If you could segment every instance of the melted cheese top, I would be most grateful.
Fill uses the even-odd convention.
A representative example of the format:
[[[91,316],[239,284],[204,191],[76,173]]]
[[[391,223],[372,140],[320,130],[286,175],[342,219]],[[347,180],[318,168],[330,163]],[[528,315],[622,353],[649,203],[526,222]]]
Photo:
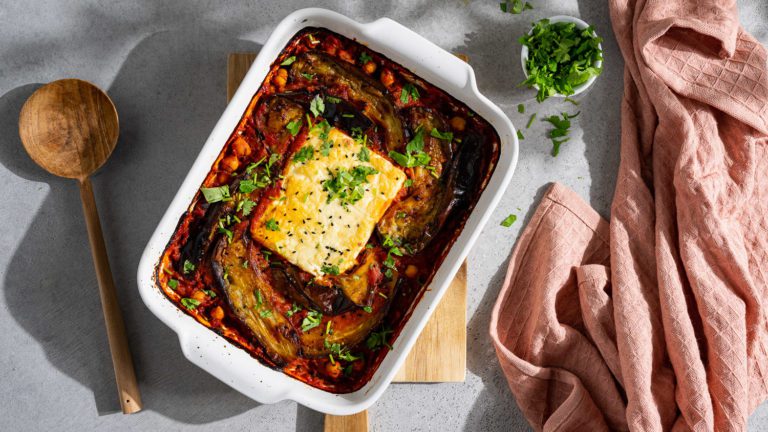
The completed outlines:
[[[286,164],[280,196],[268,203],[265,210],[251,223],[251,236],[266,247],[309,273],[319,277],[327,273],[343,273],[355,265],[355,259],[367,243],[377,222],[384,214],[406,179],[405,173],[386,159],[369,150],[369,161],[364,162],[358,157],[363,145],[337,129],[331,128],[324,140],[318,128],[312,128],[304,145],[314,148],[314,156],[306,161],[295,161],[295,157],[301,150],[297,151]],[[341,170],[350,171],[359,166],[372,167],[376,172],[365,177],[367,182],[361,184],[365,191],[359,201],[343,204],[339,198],[329,199],[329,194],[322,184]],[[321,154],[324,148],[327,156]]]

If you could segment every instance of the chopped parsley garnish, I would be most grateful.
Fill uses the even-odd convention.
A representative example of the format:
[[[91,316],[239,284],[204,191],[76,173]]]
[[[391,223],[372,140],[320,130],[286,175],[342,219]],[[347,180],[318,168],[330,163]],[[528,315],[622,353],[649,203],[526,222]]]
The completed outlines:
[[[242,211],[242,215],[245,216],[249,216],[256,204],[256,202],[246,197],[247,198],[244,198],[240,201],[238,203],[237,209]]]
[[[574,88],[587,82],[591,77],[599,75],[602,71],[602,67],[595,67],[596,63],[602,60],[602,52],[599,46],[602,39],[596,35],[593,28],[580,29],[573,23],[551,23],[546,18],[534,24],[530,34],[525,35],[519,39],[520,43],[528,48],[528,56],[525,62],[528,78],[522,83],[530,88],[538,86],[537,101],[540,102],[558,93],[567,96],[574,93]]]
[[[392,347],[387,341],[388,335],[394,332],[393,331],[385,328],[383,328],[379,331],[371,332],[366,341],[366,345],[370,350],[378,349],[383,346],[388,347],[391,351]]]
[[[523,104],[518,104],[517,107],[518,112],[522,114],[525,112],[525,105]]]
[[[250,193],[257,189],[263,188],[269,185],[269,181],[268,178],[263,178],[259,180],[255,179],[244,179],[239,182],[238,188],[239,192],[246,194]]]
[[[286,129],[291,133],[291,135],[295,137],[299,132],[301,128],[302,122],[302,120],[303,119],[299,118],[295,120],[290,122],[286,125]]]
[[[256,289],[256,301],[257,299],[256,307],[259,308],[263,305],[263,297],[261,291],[262,290]]]
[[[326,101],[333,104],[337,104],[341,102],[341,99],[333,96],[327,96],[325,97],[325,101]]]
[[[269,158],[266,165],[265,169],[267,177],[271,177],[270,169],[274,164],[274,163],[278,161],[280,157],[280,155],[276,153],[272,153]]]
[[[413,102],[417,101],[420,97],[417,87],[410,83],[406,83],[402,88],[400,98],[401,103],[406,104],[409,102],[409,97]]]
[[[324,113],[325,107],[323,99],[320,95],[316,95],[312,100],[310,104],[310,110],[312,114],[316,117]]]
[[[310,80],[314,78],[315,74],[307,73],[302,72],[301,75],[308,80]]]
[[[167,284],[170,289],[176,290],[179,284],[178,280],[176,279],[170,279]]]
[[[568,102],[576,106],[578,106],[580,103],[577,101],[569,97],[565,97],[567,98],[564,98],[564,101]]]
[[[288,311],[285,312],[285,316],[288,317],[290,317],[296,313],[302,310],[300,306],[295,303],[293,303],[291,307]]]
[[[272,311],[268,309],[264,309],[259,312],[260,317],[264,318],[268,318],[272,317]]]
[[[366,147],[362,147],[360,151],[357,156],[360,161],[365,162],[369,162],[370,160],[370,150]]]
[[[265,226],[268,230],[273,231],[278,231],[280,230],[278,222],[273,218],[271,218],[265,222]]]
[[[229,188],[227,185],[222,186],[209,188],[203,187],[200,189],[204,197],[208,203],[214,203],[223,201],[227,201],[231,200]]]
[[[247,175],[251,175],[253,171],[259,167],[265,160],[264,156],[261,159],[256,162],[252,163],[249,164],[246,168],[245,172]]]
[[[233,239],[233,232],[226,227],[224,223],[224,220],[220,219],[219,218],[218,227],[218,232],[224,234],[227,238],[229,243],[231,243]]]
[[[322,144],[320,150],[321,155],[325,157],[327,157],[330,155],[330,151],[333,145],[332,141],[326,139]]]
[[[189,310],[194,310],[200,305],[200,301],[190,298],[182,298],[181,301],[182,305]]]
[[[424,133],[423,129],[419,127],[414,136],[408,143],[406,146],[406,153],[404,154],[390,150],[389,155],[395,162],[404,167],[411,167],[426,166],[431,161],[431,157],[427,153],[423,152],[424,142]]]
[[[523,0],[505,0],[500,3],[500,8],[502,12],[513,14],[517,15],[521,13],[525,10],[530,10],[534,7],[528,2],[523,2]]]
[[[307,316],[302,320],[301,326],[301,330],[304,332],[319,326],[322,320],[322,315],[319,311],[311,310],[307,312]]]
[[[511,214],[505,218],[501,223],[500,225],[504,227],[509,227],[516,221],[517,217],[515,214]]]
[[[364,196],[365,190],[363,184],[369,183],[367,177],[379,173],[374,167],[363,165],[359,165],[349,170],[340,167],[335,173],[331,172],[331,178],[327,179],[322,184],[324,191],[328,192],[327,203],[337,198],[343,206],[357,202]]]
[[[338,266],[334,265],[332,265],[324,264],[321,268],[321,272],[325,274],[335,275],[339,275],[339,270]]]
[[[372,313],[372,307],[370,306],[366,306],[362,308],[364,309],[363,310],[368,313]]]
[[[570,130],[571,124],[570,119],[574,118],[580,114],[578,111],[576,114],[572,115],[565,113],[561,113],[561,116],[553,115],[544,119],[544,121],[549,122],[555,128],[549,132],[549,137],[552,141],[553,145],[552,155],[556,157],[559,153],[560,145],[569,140],[568,134]]]
[[[294,63],[296,59],[296,56],[290,56],[279,65],[284,66],[288,66]]]
[[[521,131],[519,130],[516,131],[518,139],[520,140],[524,140],[524,137]]]
[[[190,273],[194,271],[196,267],[193,263],[188,260],[185,260],[183,264],[183,273],[186,274]]]
[[[404,181],[404,186],[407,187],[411,187],[413,184],[413,180],[409,178]]]
[[[324,346],[329,352],[329,357],[331,362],[335,364],[334,355],[339,359],[344,361],[351,362],[360,359],[361,357],[351,353],[348,348],[338,343],[330,343],[326,340],[324,340]]]
[[[530,128],[537,115],[536,113],[533,113],[530,117],[528,122],[526,126],[526,129]]]
[[[361,64],[362,63],[363,65],[374,59],[366,52],[364,51],[360,54],[359,59]]]
[[[210,290],[203,290],[204,292],[208,297],[213,298],[217,297],[216,293],[214,291]]]
[[[453,133],[451,132],[441,132],[435,128],[433,128],[430,133],[431,136],[439,139],[451,141],[453,140]]]
[[[305,145],[294,154],[293,161],[298,162],[306,162],[310,160],[314,157],[314,148],[309,145]]]

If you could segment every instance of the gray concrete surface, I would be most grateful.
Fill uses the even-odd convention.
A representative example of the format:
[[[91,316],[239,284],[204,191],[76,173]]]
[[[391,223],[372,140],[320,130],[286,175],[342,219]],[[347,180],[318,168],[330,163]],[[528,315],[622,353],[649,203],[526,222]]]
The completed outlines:
[[[582,102],[571,140],[554,159],[540,121],[524,133],[517,172],[500,205],[470,256],[468,379],[463,384],[393,385],[371,411],[371,424],[376,431],[442,430],[509,431],[528,430],[501,373],[487,335],[490,307],[499,290],[508,256],[523,223],[549,181],[561,181],[577,191],[607,216],[619,155],[619,105],[622,88],[622,62],[611,30],[606,2],[597,0],[532,1],[535,9],[517,17],[500,13],[497,1],[458,0],[406,2],[289,1],[271,2],[129,2],[40,0],[19,2],[0,1],[0,220],[0,430],[208,430],[319,431],[323,416],[289,401],[264,407],[244,397],[184,359],[174,334],[145,308],[135,286],[135,272],[142,249],[225,105],[225,65],[228,51],[257,51],[280,19],[293,10],[310,5],[327,7],[364,22],[388,15],[447,49],[469,55],[482,91],[505,110],[518,127],[525,124],[528,113],[551,114],[576,108],[552,101],[537,106],[531,92],[515,87],[522,80],[517,39],[533,20],[557,14],[576,15],[593,24],[605,40],[605,71]],[[112,158],[94,180],[102,221],[144,398],[145,411],[129,417],[119,414],[107,344],[76,184],[46,175],[27,158],[18,139],[16,124],[21,103],[42,83],[71,75],[89,80],[107,89],[117,106],[122,123],[120,141]],[[744,27],[768,44],[768,4],[761,0],[740,0],[739,5]],[[768,406],[762,405],[751,418],[752,430],[768,430]],[[498,223],[511,212],[521,219],[509,229]],[[517,114],[517,103],[527,103],[527,115]]]

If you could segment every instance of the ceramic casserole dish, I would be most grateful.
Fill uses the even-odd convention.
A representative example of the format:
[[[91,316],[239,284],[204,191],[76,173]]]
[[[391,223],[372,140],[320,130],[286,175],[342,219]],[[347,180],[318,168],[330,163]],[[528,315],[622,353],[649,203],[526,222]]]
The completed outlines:
[[[281,21],[265,44],[201,151],[146,247],[138,268],[138,284],[141,297],[151,311],[178,334],[183,353],[192,362],[254,400],[264,404],[290,399],[315,410],[336,415],[347,415],[366,409],[378,399],[394,377],[508,185],[517,162],[518,143],[515,129],[503,112],[478,91],[473,70],[468,64],[394,21],[384,18],[363,25],[340,14],[322,9],[310,8],[296,11]],[[378,366],[360,387],[348,392],[329,391],[310,385],[258,360],[250,353],[202,325],[172,302],[161,288],[158,277],[169,278],[158,271],[167,247],[173,241],[180,219],[190,211],[190,202],[201,199],[200,186],[210,178],[211,167],[221,159],[221,154],[262,85],[278,59],[285,65],[298,61],[294,58],[281,58],[281,53],[300,31],[308,28],[316,28],[337,34],[369,48],[374,56],[382,56],[401,66],[410,73],[454,98],[490,125],[498,139],[497,159],[463,224],[444,253],[440,264],[430,275],[429,285],[408,311],[388,351],[378,359]],[[316,119],[322,118],[322,101],[313,100],[311,107]],[[301,122],[296,120],[287,127],[296,138]],[[332,273],[325,264],[319,278],[340,273],[337,267]],[[275,219],[269,219],[261,235],[268,236]],[[200,301],[185,298],[187,308],[195,307]],[[261,317],[272,316],[272,310],[261,310]],[[400,100],[409,103],[409,97],[404,90]],[[442,133],[433,128],[432,137],[443,137]],[[231,234],[220,222],[220,232]],[[329,322],[324,334],[332,334]],[[326,96],[326,106],[337,106],[327,104],[334,98]],[[313,74],[304,73],[305,79],[313,79]],[[307,113],[306,122],[310,124],[314,121]],[[223,280],[230,278],[225,267]],[[226,237],[218,243],[226,246]],[[334,354],[341,354],[337,346]],[[370,305],[365,310],[371,314]]]

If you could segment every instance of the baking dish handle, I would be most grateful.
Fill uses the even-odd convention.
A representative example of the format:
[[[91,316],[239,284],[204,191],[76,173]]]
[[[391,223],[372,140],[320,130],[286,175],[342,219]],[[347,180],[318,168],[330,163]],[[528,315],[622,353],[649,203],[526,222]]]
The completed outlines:
[[[475,80],[473,69],[465,62],[412,30],[389,18],[384,17],[364,25],[364,33],[373,39],[387,46],[393,54],[391,56],[395,61],[400,54],[410,60],[406,63],[417,63],[422,69],[416,73],[431,81],[446,81],[452,86],[460,88],[473,88]],[[407,45],[403,45],[403,40],[407,41]]]

